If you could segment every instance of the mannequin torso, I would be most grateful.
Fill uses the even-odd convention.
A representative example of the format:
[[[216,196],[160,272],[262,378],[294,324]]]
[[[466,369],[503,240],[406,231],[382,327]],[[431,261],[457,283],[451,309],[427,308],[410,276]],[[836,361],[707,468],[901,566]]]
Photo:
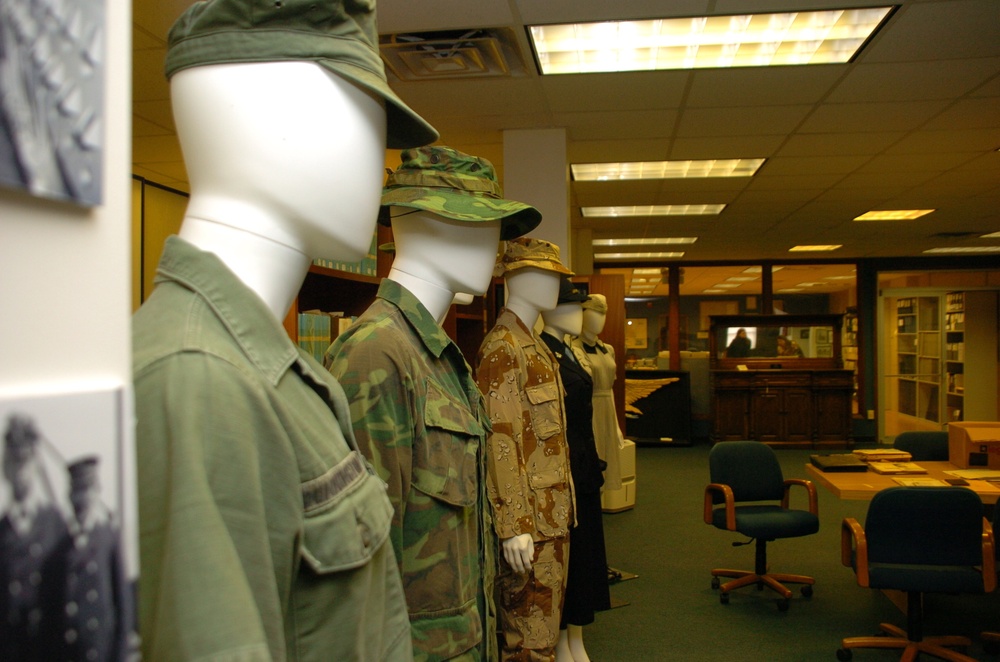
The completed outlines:
[[[388,539],[390,524],[388,496],[354,445],[347,402],[339,385],[288,339],[282,321],[314,257],[357,260],[370,244],[376,221],[386,137],[385,113],[379,101],[311,62],[285,62],[198,66],[175,73],[172,82],[177,127],[191,183],[191,196],[180,235],[168,239],[160,264],[158,285],[133,318],[133,344],[141,563],[139,598],[143,657],[162,660],[183,652],[188,658],[356,659],[367,655],[402,661],[413,659],[405,600]],[[353,539],[357,556],[339,559],[324,541]],[[326,513],[344,506],[366,521],[341,524]]]

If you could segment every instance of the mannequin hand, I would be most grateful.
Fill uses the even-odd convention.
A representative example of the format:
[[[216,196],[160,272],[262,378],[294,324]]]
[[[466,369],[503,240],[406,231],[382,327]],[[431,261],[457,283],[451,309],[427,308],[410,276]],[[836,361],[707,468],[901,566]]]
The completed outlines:
[[[514,537],[502,540],[503,554],[508,564],[517,572],[521,574],[525,574],[531,570],[534,548],[532,538],[530,534],[521,534]]]

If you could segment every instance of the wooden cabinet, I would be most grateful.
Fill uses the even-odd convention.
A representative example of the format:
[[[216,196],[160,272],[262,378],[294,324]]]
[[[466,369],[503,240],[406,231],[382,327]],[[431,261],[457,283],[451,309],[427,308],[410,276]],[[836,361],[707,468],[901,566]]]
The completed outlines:
[[[849,441],[853,384],[853,372],[848,370],[770,370],[738,371],[716,370],[712,372],[713,436],[714,441],[725,441],[747,439],[788,446],[845,445]]]

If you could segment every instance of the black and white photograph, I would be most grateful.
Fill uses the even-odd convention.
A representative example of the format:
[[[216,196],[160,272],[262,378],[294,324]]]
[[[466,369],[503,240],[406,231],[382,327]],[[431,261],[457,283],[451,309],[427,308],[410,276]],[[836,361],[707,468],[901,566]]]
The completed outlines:
[[[132,491],[126,485],[122,440],[122,391],[112,389],[0,399],[0,432],[2,436],[2,473],[0,477],[0,659],[24,661],[61,660],[113,661],[138,659],[135,608],[137,565],[131,538],[122,532],[122,514]]]
[[[71,2],[56,0],[19,0],[15,2],[0,2],[0,185],[26,191],[35,196],[70,201],[85,206],[100,205],[102,185],[102,153],[105,40],[104,36],[105,0],[82,0]]]

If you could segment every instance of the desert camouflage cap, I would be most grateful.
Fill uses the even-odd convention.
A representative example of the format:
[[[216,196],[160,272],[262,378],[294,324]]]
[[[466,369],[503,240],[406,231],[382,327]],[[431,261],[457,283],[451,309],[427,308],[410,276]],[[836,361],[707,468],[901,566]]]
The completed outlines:
[[[507,240],[518,237],[534,229],[541,221],[541,213],[531,205],[504,199],[493,165],[486,159],[466,154],[450,147],[438,146],[428,146],[402,151],[400,166],[388,176],[382,195],[382,206],[387,207],[394,206],[425,210],[453,220],[472,222],[501,220],[501,239]],[[388,214],[382,214],[379,221],[389,224]]]
[[[387,147],[397,149],[426,145],[438,139],[438,132],[399,98],[388,85],[383,64],[379,54],[375,2],[351,0],[202,0],[191,5],[178,19],[169,31],[165,71],[168,78],[184,69],[201,65],[277,61],[313,61],[386,101],[387,130]]]
[[[573,275],[572,271],[563,265],[560,259],[559,247],[549,241],[527,237],[519,237],[506,243],[505,250],[500,256],[494,270],[494,276],[500,276],[524,267],[533,267],[567,275]]]
[[[583,310],[593,310],[599,313],[605,314],[608,309],[607,301],[605,296],[601,294],[590,294],[587,299],[582,305]]]

